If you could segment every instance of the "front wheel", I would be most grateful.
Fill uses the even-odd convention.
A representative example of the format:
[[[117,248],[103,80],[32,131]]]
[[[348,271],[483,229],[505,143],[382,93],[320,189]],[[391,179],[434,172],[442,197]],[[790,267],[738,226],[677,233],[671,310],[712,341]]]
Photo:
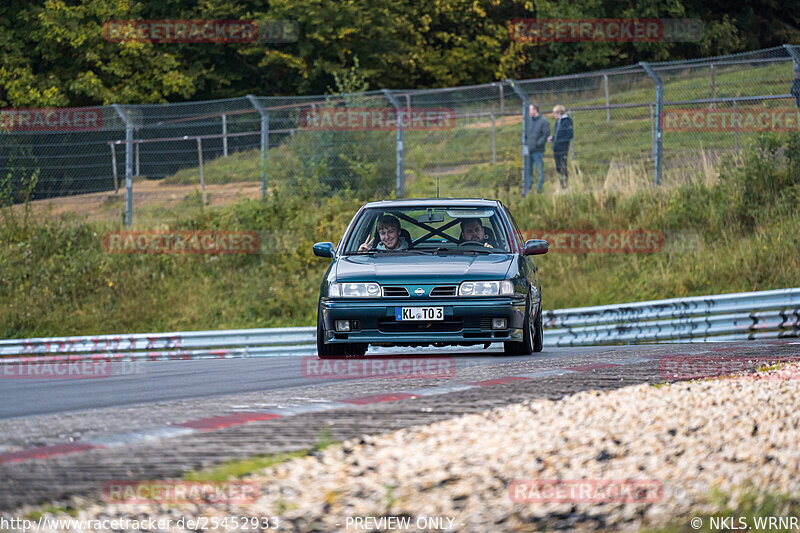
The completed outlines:
[[[533,316],[534,311],[531,304],[529,296],[526,302],[526,310],[524,319],[523,342],[516,342],[510,341],[504,343],[504,352],[508,355],[530,355],[535,352],[541,352],[543,345],[543,335],[540,312]]]
[[[543,331],[542,318],[541,303],[540,305],[540,309],[538,313],[534,324],[535,330],[534,340],[533,345],[533,352],[541,352],[543,349]]]

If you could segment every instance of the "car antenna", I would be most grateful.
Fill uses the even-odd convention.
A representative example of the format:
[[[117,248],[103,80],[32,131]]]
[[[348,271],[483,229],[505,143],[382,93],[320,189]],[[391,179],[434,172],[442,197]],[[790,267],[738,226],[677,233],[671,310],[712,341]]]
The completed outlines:
[[[439,176],[437,173],[437,184],[436,197],[438,200],[439,196]]]

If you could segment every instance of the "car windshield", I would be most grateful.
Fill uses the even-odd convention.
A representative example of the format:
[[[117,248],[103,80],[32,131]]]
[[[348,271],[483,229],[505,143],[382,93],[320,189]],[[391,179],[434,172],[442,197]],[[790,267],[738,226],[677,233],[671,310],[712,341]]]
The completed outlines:
[[[345,245],[344,254],[375,253],[509,253],[509,244],[500,214],[495,207],[428,207],[413,206],[409,207],[373,208],[364,210],[357,221]]]

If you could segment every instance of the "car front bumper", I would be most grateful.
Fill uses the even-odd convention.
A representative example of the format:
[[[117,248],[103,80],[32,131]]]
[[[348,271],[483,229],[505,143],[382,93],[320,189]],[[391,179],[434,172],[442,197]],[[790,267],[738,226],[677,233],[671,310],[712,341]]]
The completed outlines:
[[[522,342],[525,307],[525,298],[500,297],[460,298],[347,299],[332,299],[324,298],[320,301],[325,343],[363,343],[396,345],[411,344],[463,344],[510,341]],[[443,307],[444,321],[396,321],[396,307]],[[335,320],[349,320],[351,330],[347,332],[335,332]],[[506,318],[508,328],[500,330],[491,329],[493,318]]]

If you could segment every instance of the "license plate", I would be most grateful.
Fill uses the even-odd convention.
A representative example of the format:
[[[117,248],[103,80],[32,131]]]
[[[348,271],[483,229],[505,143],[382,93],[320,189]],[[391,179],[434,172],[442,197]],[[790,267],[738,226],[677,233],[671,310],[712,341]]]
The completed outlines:
[[[396,307],[396,321],[440,321],[444,319],[443,307]]]

